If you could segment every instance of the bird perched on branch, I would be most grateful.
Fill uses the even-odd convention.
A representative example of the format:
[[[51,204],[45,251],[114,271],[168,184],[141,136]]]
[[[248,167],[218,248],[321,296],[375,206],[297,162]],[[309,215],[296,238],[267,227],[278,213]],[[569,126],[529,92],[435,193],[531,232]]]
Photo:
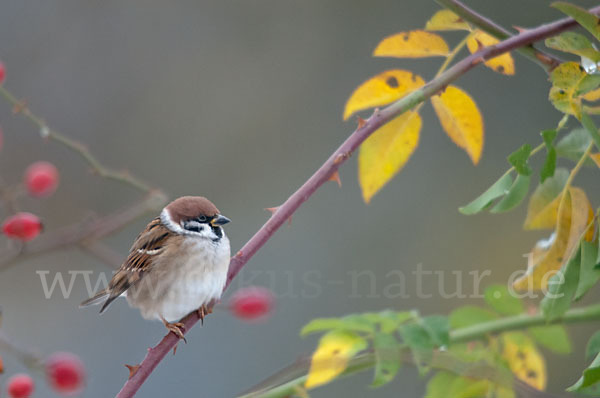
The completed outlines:
[[[151,221],[135,240],[126,259],[109,283],[108,287],[80,304],[84,306],[103,303],[101,313],[118,297],[125,296],[130,306],[138,308],[145,319],[160,319],[168,329],[183,339],[184,325],[177,321],[196,309],[201,319],[210,312],[209,303],[219,299],[225,285],[230,259],[230,243],[221,226],[231,221],[222,215],[212,202],[203,197],[185,196],[172,201],[161,211],[160,215]]]

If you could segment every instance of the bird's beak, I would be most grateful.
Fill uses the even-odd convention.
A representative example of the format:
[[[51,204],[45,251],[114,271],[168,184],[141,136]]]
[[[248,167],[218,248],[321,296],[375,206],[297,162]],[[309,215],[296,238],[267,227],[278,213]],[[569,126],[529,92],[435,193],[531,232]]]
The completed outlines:
[[[215,216],[210,222],[211,225],[214,226],[220,226],[229,223],[231,220],[224,216],[219,214],[220,215]]]

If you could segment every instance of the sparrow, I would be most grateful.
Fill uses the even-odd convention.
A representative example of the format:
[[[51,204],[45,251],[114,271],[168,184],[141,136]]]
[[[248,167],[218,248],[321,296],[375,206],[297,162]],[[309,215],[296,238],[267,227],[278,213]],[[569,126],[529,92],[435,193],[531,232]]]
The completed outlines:
[[[183,340],[184,323],[176,322],[196,309],[201,319],[210,312],[209,303],[220,298],[226,282],[230,258],[230,243],[221,226],[230,222],[228,218],[222,215],[212,202],[201,196],[183,196],[165,206],[158,217],[154,218],[136,238],[126,259],[112,278],[107,287],[89,299],[81,303],[81,307],[102,303],[100,314],[118,297],[125,296],[130,306],[139,309],[144,319],[160,319],[167,329]]]

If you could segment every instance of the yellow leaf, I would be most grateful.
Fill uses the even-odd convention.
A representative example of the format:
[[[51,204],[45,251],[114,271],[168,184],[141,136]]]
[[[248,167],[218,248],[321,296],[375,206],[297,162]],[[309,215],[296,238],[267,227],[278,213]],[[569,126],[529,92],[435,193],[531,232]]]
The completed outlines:
[[[422,122],[418,112],[408,111],[380,128],[361,145],[358,159],[359,173],[359,180],[364,200],[368,203],[371,199],[403,166],[408,160],[418,145],[420,131]]]
[[[373,77],[357,87],[348,100],[345,106],[343,119],[346,120],[355,112],[365,109],[384,105],[390,103],[399,99],[410,92],[417,89],[425,84],[424,80],[419,76],[409,71],[401,70],[389,70]]]
[[[572,90],[567,90],[557,87],[552,86],[550,90],[549,99],[552,103],[556,109],[566,114],[572,115],[579,119],[581,118],[581,99],[578,97],[574,97]]]
[[[485,65],[495,71],[507,75],[514,75],[515,71],[514,65],[514,61],[510,53],[506,53],[483,62]],[[499,40],[492,36],[480,30],[476,30],[469,38],[467,41],[467,47],[471,53],[475,53],[485,47],[491,46],[499,43]]]
[[[447,134],[458,147],[464,148],[474,164],[477,164],[480,158],[483,147],[484,136],[483,121],[480,113],[475,103],[467,93],[454,86],[448,86],[444,92],[440,95],[431,97],[432,104],[443,128]]]
[[[583,95],[582,98],[590,102],[594,102],[600,99],[600,88],[593,90]]]
[[[546,388],[547,380],[547,375],[545,361],[543,357],[534,344],[527,336],[519,332],[512,332],[503,334],[503,357],[507,362],[510,369],[517,378],[526,383],[532,387],[542,391]]]
[[[326,334],[321,338],[317,349],[312,355],[310,368],[305,385],[307,389],[314,388],[329,382],[341,374],[346,368],[349,360],[357,353],[367,347],[367,343],[363,338],[356,334],[349,332],[335,330]]]
[[[574,115],[579,119],[581,118],[581,98],[585,98],[584,94],[590,94],[590,98],[593,98],[595,94],[585,93],[587,83],[589,83],[589,76],[577,62],[564,62],[554,69],[551,73],[550,78],[553,84],[550,90],[549,98],[555,107],[562,112],[569,114]]]
[[[600,168],[600,153],[596,153],[594,154],[590,154],[590,157],[594,162],[597,166],[598,167]]]
[[[560,195],[555,198],[549,203],[544,206],[540,209],[533,209],[536,205],[533,195],[532,197],[529,206],[527,217],[523,228],[527,230],[536,229],[548,229],[553,228],[556,224],[557,216],[561,197]]]
[[[421,30],[414,30],[412,31],[402,32],[386,37],[378,44],[373,53],[373,56],[384,57],[411,58],[417,58],[435,56],[447,56],[449,53],[449,49],[443,38],[437,34]]]
[[[435,31],[460,30],[470,30],[470,26],[460,17],[453,12],[447,9],[443,9],[435,13],[431,18],[426,24],[425,28],[426,30]]]
[[[565,184],[570,173],[565,169],[558,168],[552,177],[546,179],[543,183],[539,185],[531,196],[529,201],[526,219],[524,223],[524,229],[528,230],[539,229],[554,229],[556,225],[558,210]]]
[[[571,256],[579,243],[579,239],[586,228],[590,219],[591,205],[584,191],[579,188],[571,187],[565,195],[563,202],[559,206],[556,229],[554,239],[544,246],[542,250],[538,247],[533,249],[526,274],[514,282],[513,287],[518,290],[534,289],[538,290],[546,287],[551,276],[558,271]]]

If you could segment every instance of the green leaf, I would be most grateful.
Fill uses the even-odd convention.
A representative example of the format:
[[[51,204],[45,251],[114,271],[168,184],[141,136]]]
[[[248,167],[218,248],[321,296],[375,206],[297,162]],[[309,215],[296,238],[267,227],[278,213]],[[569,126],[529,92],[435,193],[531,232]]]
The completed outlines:
[[[540,178],[542,183],[548,178],[552,177],[555,171],[557,154],[555,149],[553,143],[557,135],[557,130],[545,130],[541,132],[544,142],[546,146],[547,154],[544,164],[540,172]]]
[[[588,341],[586,348],[586,352],[585,356],[587,360],[591,359],[599,353],[600,353],[600,331],[596,331]]]
[[[600,149],[600,135],[598,132],[598,130],[590,116],[585,113],[582,114],[581,122],[584,127],[594,142],[597,148]]]
[[[425,398],[445,398],[449,397],[456,398],[476,398],[490,396],[491,383],[487,380],[459,376],[453,373],[446,371],[440,371],[428,381]],[[514,398],[514,395],[509,396]]]
[[[578,300],[584,296],[587,291],[597,283],[600,278],[600,269],[595,268],[596,264],[597,264],[598,248],[595,244],[585,241],[581,241],[581,264],[579,282],[575,296],[575,300]]]
[[[492,213],[500,213],[509,211],[513,209],[521,203],[526,196],[528,192],[531,178],[530,175],[519,174],[511,187],[505,197],[496,204],[490,211]]]
[[[520,175],[524,175],[529,176],[532,171],[528,164],[528,160],[531,154],[532,149],[530,144],[525,144],[507,157],[508,161],[517,171]]]
[[[546,297],[540,302],[540,307],[545,318],[550,321],[561,317],[569,308],[577,288],[579,279],[579,269],[581,258],[579,247],[566,265],[552,277],[548,283],[548,291]]]
[[[594,74],[588,74],[580,81],[574,94],[577,96],[583,95],[599,87],[600,85],[600,75]]]
[[[529,328],[528,331],[537,343],[554,352],[560,354],[567,354],[571,352],[571,343],[565,328],[561,325],[550,325],[546,326],[542,326]]]
[[[447,398],[449,391],[449,387],[458,376],[453,373],[446,371],[438,371],[428,382],[426,391],[425,398]]]
[[[487,190],[477,198],[465,206],[458,209],[462,214],[469,215],[475,214],[489,207],[494,200],[506,194],[512,184],[512,178],[510,174],[506,174],[498,180]]]
[[[385,310],[373,315],[377,315],[373,319],[373,321],[381,325],[381,331],[384,333],[391,333],[394,331],[396,331],[401,324],[415,317],[415,314],[409,311],[397,312],[389,310]]]
[[[346,317],[344,318],[320,318],[312,320],[302,328],[300,335],[304,336],[311,333],[333,330],[344,330],[362,332],[372,332],[374,329],[373,325],[360,319],[354,318]]]
[[[590,13],[586,10],[578,6],[565,2],[556,2],[551,4],[551,6],[561,11],[574,19],[583,27],[591,33],[596,39],[600,40],[600,29],[598,25],[599,21],[598,17]]]
[[[498,318],[498,315],[484,308],[473,306],[464,306],[452,311],[449,317],[449,324],[452,329],[457,329],[467,327],[484,322],[487,322]]]
[[[381,333],[377,332],[374,337],[373,343],[376,361],[374,377],[371,387],[378,387],[388,383],[394,378],[400,368],[402,359],[401,356],[401,347],[399,343],[392,334]]]
[[[435,315],[425,317],[421,320],[421,324],[429,334],[433,343],[437,346],[449,346],[449,322],[447,316]]]
[[[488,345],[478,341],[473,341],[466,343],[452,343],[447,351],[458,360],[466,363],[473,362],[479,362],[481,361],[490,363],[495,361],[497,354],[489,349]]]
[[[566,158],[574,161],[578,161],[585,151],[591,140],[589,133],[584,129],[575,129],[563,137],[555,146],[557,154],[560,157]],[[590,159],[590,164],[594,164],[591,161]]]
[[[524,312],[524,307],[521,300],[511,294],[508,288],[504,285],[497,284],[487,287],[484,294],[486,303],[497,312],[503,315],[516,315]]]
[[[574,391],[580,391],[599,382],[600,380],[600,354],[598,354],[588,368],[584,370],[582,377],[573,385],[566,389],[572,393]]]
[[[552,146],[553,142],[556,138],[558,133],[556,129],[547,129],[549,130],[544,130],[540,133],[543,139],[546,146]]]
[[[413,355],[415,363],[419,369],[419,373],[424,374],[427,370],[426,364],[429,363],[433,353],[434,345],[429,333],[423,326],[417,323],[404,324],[400,329],[400,334],[405,344],[408,345]]]
[[[557,50],[574,54],[588,58],[595,62],[600,62],[600,53],[593,47],[591,42],[583,35],[573,32],[564,32],[563,34],[546,39],[545,43],[547,47],[552,48]]]

